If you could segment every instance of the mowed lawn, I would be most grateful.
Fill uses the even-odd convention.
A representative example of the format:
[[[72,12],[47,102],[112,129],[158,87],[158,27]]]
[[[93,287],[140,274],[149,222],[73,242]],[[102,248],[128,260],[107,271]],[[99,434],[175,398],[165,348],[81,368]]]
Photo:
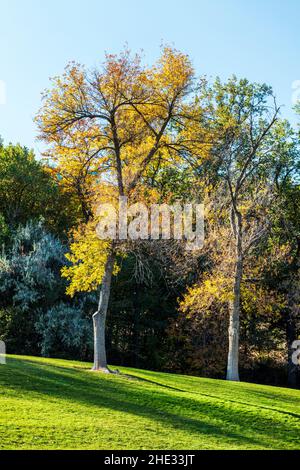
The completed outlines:
[[[90,364],[73,361],[17,356],[8,356],[7,365],[0,365],[0,449],[7,449],[200,449],[300,449],[300,391],[245,383],[230,383],[225,381],[131,369],[120,367],[121,375],[107,375],[90,372]]]

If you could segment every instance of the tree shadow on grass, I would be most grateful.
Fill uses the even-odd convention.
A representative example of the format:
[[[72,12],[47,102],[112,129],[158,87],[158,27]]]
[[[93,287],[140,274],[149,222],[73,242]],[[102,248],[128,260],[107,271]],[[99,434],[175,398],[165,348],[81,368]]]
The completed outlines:
[[[200,395],[211,399],[220,401],[224,401],[224,397],[221,398],[218,396],[206,393],[196,391],[186,390],[181,388],[177,388],[148,379],[128,374],[125,374],[126,377],[131,378],[135,378],[140,381],[149,383],[158,386],[176,391],[183,393],[191,393],[194,395]],[[273,407],[255,404],[253,403],[245,402],[235,399],[230,399],[226,396],[226,402],[242,405],[248,407],[253,407],[256,409],[267,410],[273,412],[280,413],[284,415],[288,415],[299,420],[300,420],[300,414],[294,412],[282,410]],[[256,392],[251,390],[251,394],[254,395],[263,396],[264,398],[273,399],[274,401],[274,394],[272,395],[271,393],[267,394],[264,392]],[[295,401],[300,399],[295,397]],[[280,395],[277,399],[281,399]],[[287,401],[285,398],[283,401]]]
[[[98,409],[104,408],[134,415],[154,421],[177,430],[188,432],[196,438],[202,436],[213,437],[224,442],[247,447],[274,448],[284,448],[290,440],[295,447],[295,438],[291,433],[297,433],[297,429],[292,430],[298,422],[292,417],[288,417],[288,421],[282,422],[275,417],[273,413],[267,415],[265,411],[250,412],[232,400],[222,399],[211,401],[211,397],[203,395],[198,401],[191,392],[186,391],[182,394],[174,388],[164,387],[151,381],[130,380],[124,376],[110,376],[100,375],[81,370],[21,359],[10,358],[0,377],[7,386],[14,389],[70,402],[91,406],[93,414]],[[211,422],[206,422],[207,416]]]

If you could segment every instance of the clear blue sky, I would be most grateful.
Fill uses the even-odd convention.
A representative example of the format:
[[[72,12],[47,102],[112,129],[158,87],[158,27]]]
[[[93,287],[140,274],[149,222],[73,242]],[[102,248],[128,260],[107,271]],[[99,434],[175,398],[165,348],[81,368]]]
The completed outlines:
[[[284,105],[283,115],[295,123],[295,116],[292,110],[292,83],[300,78],[300,0],[104,0],[0,0],[1,25],[0,30],[0,80],[6,84],[6,104],[0,104],[0,133],[6,142],[19,142],[35,149],[38,153],[42,146],[36,140],[36,129],[32,120],[40,104],[40,92],[49,85],[49,77],[61,73],[67,62],[73,59],[92,67],[103,60],[104,51],[119,52],[126,42],[133,51],[143,50],[147,62],[152,62],[158,55],[161,42],[172,44],[191,56],[198,75],[218,76],[224,79],[234,73],[252,80],[266,82],[272,85],[280,103]]]

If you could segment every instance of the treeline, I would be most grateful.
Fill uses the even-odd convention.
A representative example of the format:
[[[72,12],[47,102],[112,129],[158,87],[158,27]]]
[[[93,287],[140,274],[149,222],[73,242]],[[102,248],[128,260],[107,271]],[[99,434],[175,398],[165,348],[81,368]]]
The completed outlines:
[[[76,358],[91,360],[94,352],[94,368],[107,371],[106,352],[110,363],[213,377],[295,386],[299,386],[299,367],[293,359],[293,342],[299,338],[300,318],[300,239],[299,134],[280,115],[280,109],[270,87],[234,77],[223,83],[218,79],[212,83],[196,78],[188,57],[172,49],[165,49],[158,63],[149,69],[127,51],[117,57],[109,55],[101,70],[90,72],[72,63],[46,93],[37,121],[41,137],[50,147],[43,160],[37,161],[32,152],[18,145],[0,146],[0,235],[2,247],[0,262],[0,338],[5,341],[9,352]],[[106,241],[98,239],[95,228],[99,221],[97,210],[100,203],[118,204],[119,196],[125,195],[130,203],[154,204],[196,202],[205,204],[205,243],[201,250],[187,251],[184,242],[171,240]]]

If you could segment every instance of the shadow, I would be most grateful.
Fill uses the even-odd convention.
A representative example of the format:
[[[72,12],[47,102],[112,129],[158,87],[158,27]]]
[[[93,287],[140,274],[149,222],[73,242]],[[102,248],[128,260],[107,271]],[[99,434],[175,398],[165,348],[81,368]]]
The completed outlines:
[[[224,399],[217,396],[201,392],[187,390],[171,386],[157,382],[156,381],[129,374],[122,374],[126,377],[149,383],[157,386],[169,389],[183,393],[190,393],[194,395],[200,395],[204,397],[210,398],[214,400],[223,401]],[[279,413],[284,415],[288,415],[297,419],[300,419],[300,414],[293,412],[281,410],[273,407],[261,405],[253,404],[248,402],[244,402],[236,399],[232,399],[226,398],[226,401],[231,403],[238,404],[248,407],[253,407],[256,409],[268,410],[269,411]],[[265,398],[274,400],[274,394],[263,392],[251,391],[252,395],[261,396]],[[282,397],[282,401],[288,402],[293,401],[297,402],[299,405],[300,398],[295,397],[291,397],[291,400]],[[281,394],[280,399],[281,401]]]
[[[148,379],[134,375],[126,373],[127,374],[120,374],[124,377],[126,377],[132,380],[135,380],[141,382],[146,382],[146,383],[161,387],[171,390],[179,392],[188,393],[192,393],[187,390],[182,389],[164,384],[157,382],[153,380]]]
[[[183,430],[195,436],[213,436],[228,446],[230,440],[232,444],[264,448],[284,448],[290,440],[295,448],[295,434],[299,436],[295,430],[293,437],[293,430],[299,423],[298,419],[299,415],[289,415],[289,421],[281,421],[275,418],[274,408],[263,407],[263,411],[267,410],[272,413],[261,413],[257,407],[254,414],[243,406],[248,404],[195,392],[180,389],[131,375],[99,375],[85,370],[52,365],[50,361],[46,363],[14,358],[9,358],[4,370],[0,372],[0,381],[9,388],[23,392],[29,392],[58,400],[72,402],[91,407],[94,414],[104,408],[143,417],[177,430]],[[184,392],[180,397],[177,392]],[[238,408],[241,403],[244,408]],[[135,379],[130,381],[128,376]],[[33,399],[31,394],[28,398]],[[211,398],[215,399],[212,404]],[[300,436],[298,440],[300,446]]]

